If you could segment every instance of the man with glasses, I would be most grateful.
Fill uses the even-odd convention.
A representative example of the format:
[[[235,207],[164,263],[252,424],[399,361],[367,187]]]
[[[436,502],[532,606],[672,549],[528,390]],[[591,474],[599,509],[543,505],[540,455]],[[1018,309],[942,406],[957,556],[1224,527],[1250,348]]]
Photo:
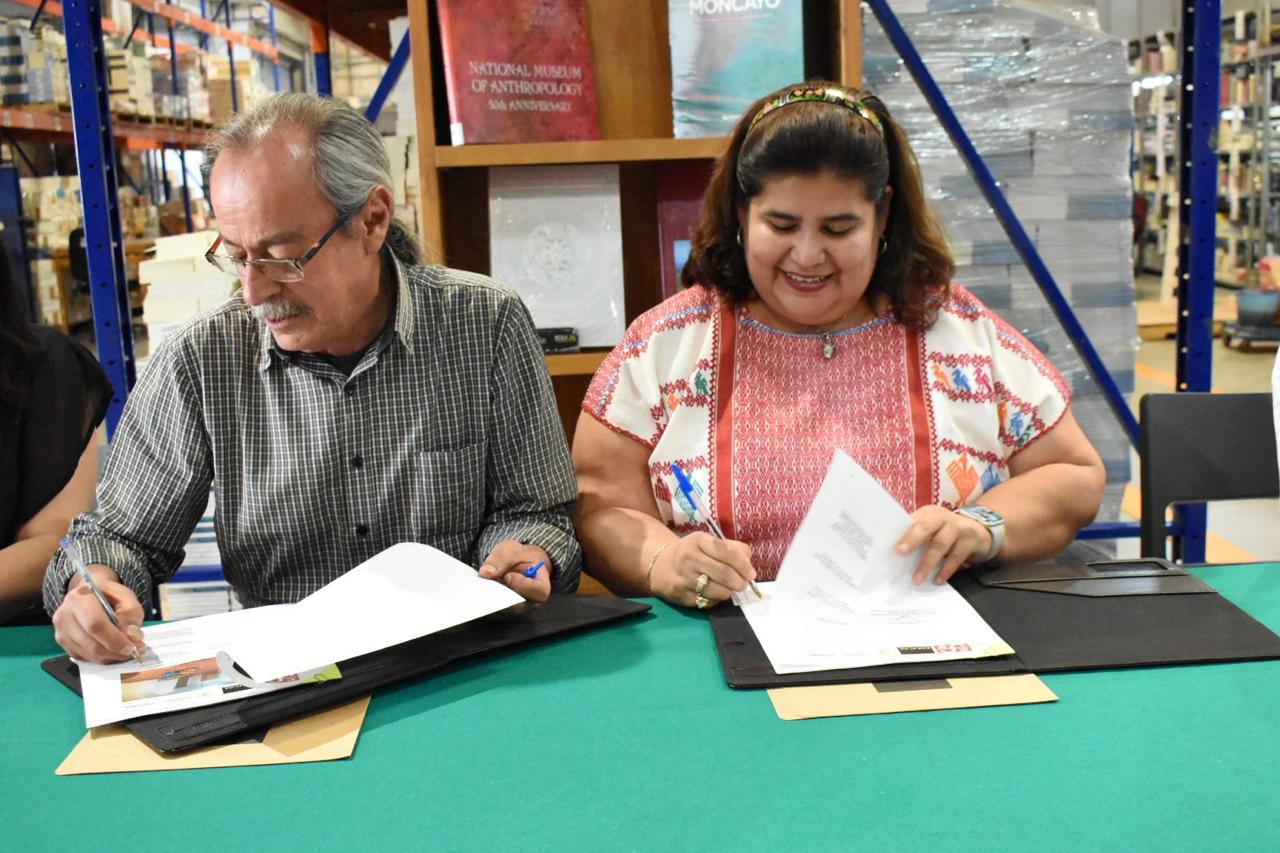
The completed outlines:
[[[126,407],[98,493],[98,508],[73,521],[71,543],[116,611],[121,627],[117,629],[62,553],[50,563],[43,590],[59,644],[76,657],[93,661],[119,661],[130,655],[151,589],[177,571],[184,544],[215,488],[215,526],[225,575],[246,607],[298,600],[398,541],[419,541],[438,547],[534,601],[576,587],[581,559],[569,515],[577,490],[547,371],[528,313],[512,291],[482,276],[421,264],[416,240],[393,218],[390,171],[382,139],[360,114],[338,101],[291,93],[273,97],[219,131],[206,151],[205,175],[220,234],[205,256],[211,264],[240,278],[241,288],[226,304],[193,320],[155,352]]]

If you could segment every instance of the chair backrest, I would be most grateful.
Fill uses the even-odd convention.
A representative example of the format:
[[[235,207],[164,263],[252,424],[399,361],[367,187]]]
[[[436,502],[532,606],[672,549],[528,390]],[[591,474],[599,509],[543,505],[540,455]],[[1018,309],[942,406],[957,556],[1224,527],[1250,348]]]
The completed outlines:
[[[1278,473],[1276,430],[1273,420],[1272,399],[1270,393],[1220,394],[1183,392],[1145,395],[1140,402],[1141,552],[1144,557],[1165,557],[1165,513],[1170,504],[1230,499],[1280,497],[1280,477]]]

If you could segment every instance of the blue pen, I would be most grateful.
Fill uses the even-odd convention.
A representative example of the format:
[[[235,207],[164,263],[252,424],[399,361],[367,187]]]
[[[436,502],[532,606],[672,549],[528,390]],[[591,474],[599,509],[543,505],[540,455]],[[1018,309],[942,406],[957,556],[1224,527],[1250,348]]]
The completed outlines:
[[[678,487],[694,510],[693,519],[695,523],[702,522],[716,538],[723,540],[727,538],[703,502],[700,495],[681,468],[677,463],[672,463],[672,471],[676,478]],[[749,581],[749,586],[756,595],[763,597],[754,581]]]
[[[536,577],[538,571],[545,565],[545,561],[540,561],[537,563],[530,566],[522,572],[523,576],[531,579]]]

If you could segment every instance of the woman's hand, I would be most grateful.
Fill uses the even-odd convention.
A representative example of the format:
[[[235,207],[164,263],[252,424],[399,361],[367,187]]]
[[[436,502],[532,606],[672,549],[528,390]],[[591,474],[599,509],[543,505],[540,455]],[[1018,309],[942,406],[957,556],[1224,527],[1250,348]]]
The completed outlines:
[[[672,603],[706,609],[729,599],[732,593],[746,589],[748,582],[756,579],[756,572],[751,563],[751,548],[743,542],[719,539],[705,532],[695,532],[680,539],[664,548],[654,562],[649,585],[653,593]],[[708,579],[704,583],[700,582],[703,575]]]
[[[957,570],[967,563],[985,557],[992,545],[992,533],[980,522],[937,505],[930,505],[919,508],[911,516],[911,524],[896,546],[898,553],[905,554],[924,544],[922,555],[913,572],[912,583],[922,585],[934,567],[939,566],[933,582],[938,585],[945,584]]]

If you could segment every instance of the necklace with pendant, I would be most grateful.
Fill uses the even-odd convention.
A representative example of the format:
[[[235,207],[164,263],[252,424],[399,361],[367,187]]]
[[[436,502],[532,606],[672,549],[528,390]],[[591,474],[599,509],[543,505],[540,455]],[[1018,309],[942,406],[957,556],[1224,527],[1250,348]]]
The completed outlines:
[[[830,332],[822,332],[821,335],[823,343],[822,348],[823,358],[829,360],[833,358],[836,352],[837,346]]]

